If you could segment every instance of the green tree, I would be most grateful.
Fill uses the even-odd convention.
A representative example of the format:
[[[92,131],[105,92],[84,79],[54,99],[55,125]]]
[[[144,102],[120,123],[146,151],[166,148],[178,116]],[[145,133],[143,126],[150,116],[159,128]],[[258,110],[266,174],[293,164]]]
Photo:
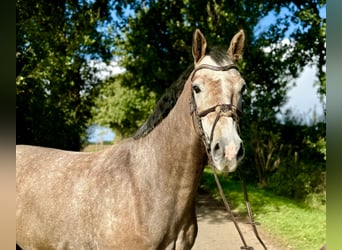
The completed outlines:
[[[123,77],[119,75],[106,80],[100,91],[98,96],[95,101],[95,105],[92,109],[93,116],[92,120],[97,124],[113,129],[115,133],[115,139],[125,137],[132,135],[136,128],[142,124],[146,118],[146,114],[151,113],[156,100],[155,92],[151,92],[144,86],[140,86],[140,88],[132,88],[122,85]]]
[[[297,133],[284,135],[281,129],[283,125],[273,116],[279,112],[289,85],[298,75],[306,65],[317,66],[317,83],[319,87],[319,95],[324,98],[326,89],[325,70],[326,59],[325,46],[325,37],[326,19],[320,14],[321,8],[326,5],[326,1],[308,1],[304,3],[300,1],[283,1],[274,10],[276,18],[275,22],[269,26],[268,30],[262,32],[256,42],[260,48],[269,48],[260,53],[264,63],[264,67],[256,67],[257,71],[261,68],[263,74],[265,67],[268,67],[266,76],[263,80],[264,84],[250,84],[251,95],[246,97],[250,108],[246,110],[249,125],[243,129],[245,139],[248,145],[250,154],[245,161],[247,168],[252,168],[250,172],[252,176],[253,168],[257,168],[258,176],[258,183],[264,185],[268,182],[269,178],[285,164],[280,164],[280,157],[284,161],[297,155],[312,155],[302,137],[308,130],[303,129],[292,122],[293,132],[296,128],[303,134]],[[317,127],[316,133],[325,137],[325,120],[322,126]],[[289,42],[284,44],[285,35],[288,36]],[[322,161],[320,159],[315,166],[320,165]],[[267,120],[268,112],[271,116]],[[293,145],[298,145],[294,150]],[[268,159],[261,162],[260,159]],[[287,161],[292,163],[295,161]]]
[[[202,30],[210,44],[227,46],[232,36],[239,28],[243,28],[247,35],[247,47],[244,56],[244,61],[240,66],[242,72],[248,82],[248,93],[245,99],[245,117],[249,120],[255,121],[264,128],[271,122],[275,121],[276,117],[285,101],[285,95],[291,79],[297,76],[306,64],[315,64],[322,70],[319,78],[324,81],[325,49],[325,19],[320,17],[319,11],[326,1],[312,1],[308,4],[292,1],[270,1],[266,3],[262,1],[188,1],[182,0],[172,1],[160,0],[145,2],[136,1],[130,8],[135,14],[128,16],[126,24],[115,41],[115,53],[120,59],[120,65],[127,70],[123,77],[122,84],[132,88],[147,87],[146,93],[155,92],[158,99],[163,93],[192,62],[191,49],[191,40],[194,27],[198,27]],[[276,22],[256,38],[253,31],[260,20],[272,11],[279,14],[285,8],[288,16],[276,18]],[[282,44],[286,32],[290,26],[291,22],[297,25],[290,35],[291,42],[287,45]],[[304,41],[310,38],[316,37],[308,46]],[[322,90],[326,83],[321,82]],[[319,45],[312,49],[314,43]],[[268,53],[264,49],[268,47]]]
[[[239,28],[244,28],[248,37],[248,41],[254,41],[253,30],[259,19],[271,9],[272,5],[256,3],[255,1],[235,2],[223,1],[219,4],[215,1],[185,1],[181,0],[173,1],[160,0],[160,1],[139,2],[131,7],[134,14],[128,17],[127,22],[119,33],[114,45],[116,55],[120,58],[119,64],[127,70],[123,75],[122,85],[138,89],[142,86],[146,87],[146,93],[154,92],[158,99],[163,93],[192,62],[191,48],[192,38],[192,33],[195,27],[200,27],[207,39],[211,44],[228,46],[231,38]],[[257,53],[249,53],[254,50],[247,48],[249,57],[245,60],[260,61],[268,66]],[[269,69],[270,78],[265,77],[269,82],[278,77]],[[240,65],[244,75],[249,71],[245,69],[247,63]],[[261,73],[250,72],[253,77]],[[146,118],[148,114],[144,114]]]
[[[16,61],[17,127],[16,140],[18,144],[30,144],[76,150],[80,149],[87,122],[90,116],[90,109],[93,97],[96,93],[99,82],[94,76],[94,69],[90,68],[88,63],[90,59],[107,60],[111,59],[110,46],[110,36],[100,31],[103,23],[110,20],[110,1],[103,0],[93,1],[69,1],[69,0],[49,2],[44,1],[18,0],[16,6],[16,33],[17,37],[16,50]]]

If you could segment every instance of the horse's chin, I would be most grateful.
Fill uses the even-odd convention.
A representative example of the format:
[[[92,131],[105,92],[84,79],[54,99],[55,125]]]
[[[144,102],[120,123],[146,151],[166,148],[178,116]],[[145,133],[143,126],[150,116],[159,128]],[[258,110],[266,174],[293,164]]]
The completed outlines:
[[[229,161],[227,160],[223,160],[218,162],[214,162],[214,165],[217,171],[227,173],[235,172],[238,166],[238,162],[235,157],[233,159]]]

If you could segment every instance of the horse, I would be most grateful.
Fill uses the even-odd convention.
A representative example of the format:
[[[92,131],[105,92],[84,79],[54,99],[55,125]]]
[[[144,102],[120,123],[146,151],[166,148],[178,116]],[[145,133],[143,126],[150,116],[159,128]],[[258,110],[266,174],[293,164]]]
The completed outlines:
[[[196,194],[202,172],[209,159],[218,171],[234,172],[244,154],[243,145],[239,129],[239,119],[242,107],[242,92],[246,84],[235,65],[242,56],[245,39],[244,31],[240,30],[233,36],[228,50],[216,48],[207,49],[207,42],[200,30],[196,29],[193,35],[192,52],[194,63],[190,72],[182,76],[183,86],[172,108],[168,107],[169,112],[147,126],[146,122],[134,137],[125,139],[109,148],[96,152],[75,152],[36,146],[16,145],[16,243],[23,249],[177,249],[192,249],[197,233],[195,202]]]

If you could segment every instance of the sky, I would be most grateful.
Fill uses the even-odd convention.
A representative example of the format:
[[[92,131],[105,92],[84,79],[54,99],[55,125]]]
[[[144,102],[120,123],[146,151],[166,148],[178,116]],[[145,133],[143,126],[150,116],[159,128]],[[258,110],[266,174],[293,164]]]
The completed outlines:
[[[291,109],[294,115],[299,116],[303,118],[305,122],[310,123],[312,119],[314,111],[318,117],[322,116],[324,112],[322,103],[321,103],[319,95],[317,93],[319,87],[315,85],[316,77],[316,68],[306,66],[298,78],[293,80],[289,85],[294,82],[295,86],[290,88],[290,89],[287,93],[287,103],[282,107],[281,111],[283,112],[287,109]],[[271,11],[267,16],[260,20],[254,31],[255,35],[258,36],[262,31],[267,30],[270,25],[275,22],[276,17],[283,18],[289,13],[287,9],[283,8],[277,16],[275,11]],[[289,42],[288,38],[296,26],[294,23],[291,23],[290,27],[285,36],[284,43]],[[326,6],[320,9],[320,15],[322,18],[326,18]],[[279,114],[278,118],[281,119],[281,114]],[[324,98],[324,104],[326,101]]]
[[[291,109],[294,115],[302,118],[305,122],[309,123],[313,120],[314,111],[318,117],[323,116],[323,106],[317,93],[317,86],[315,86],[316,76],[316,69],[307,65],[297,79],[294,78],[295,86],[290,88],[290,89],[287,93],[287,101],[280,111],[285,112],[286,109]],[[115,134],[108,128],[96,126],[89,129],[89,142],[96,143],[101,143],[101,141],[113,141]],[[271,12],[269,15],[260,20],[254,31],[256,35],[263,31],[265,29],[272,23],[273,23],[276,17],[275,12]],[[124,70],[113,63],[108,68],[104,65],[100,65],[104,70],[102,78],[122,72]],[[326,17],[326,7],[321,9],[320,14],[322,17]],[[284,16],[287,11],[281,11],[279,15]],[[281,113],[277,118],[281,119]],[[290,87],[291,83],[289,83]]]
[[[319,96],[317,92],[319,87],[315,85],[315,81],[317,80],[315,76],[316,72],[316,69],[308,66],[306,66],[300,76],[295,81],[296,85],[287,92],[287,96],[288,100],[286,104],[281,109],[283,112],[287,109],[292,109],[293,113],[305,119],[306,123],[310,123],[315,112],[317,116],[322,116],[324,111],[323,110],[323,106],[320,100]]]
[[[90,126],[87,130],[89,137],[88,142],[100,144],[105,141],[111,141],[111,143],[114,139],[115,135],[111,129],[109,128],[93,125],[94,126]]]

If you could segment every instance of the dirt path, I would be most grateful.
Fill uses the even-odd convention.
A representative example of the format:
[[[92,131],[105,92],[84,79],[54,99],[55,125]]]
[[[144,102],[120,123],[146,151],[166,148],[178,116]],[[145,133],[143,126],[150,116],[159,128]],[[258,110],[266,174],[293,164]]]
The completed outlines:
[[[229,218],[222,203],[214,200],[208,195],[202,194],[198,196],[197,205],[198,234],[194,245],[192,249],[195,250],[239,250],[243,244],[233,223]],[[264,249],[255,236],[251,226],[243,223],[239,223],[239,226],[244,236],[248,246],[252,246],[254,250],[262,250]],[[276,244],[276,242],[266,235],[259,226],[258,229],[259,234],[266,245],[268,250],[285,250],[290,249]]]

